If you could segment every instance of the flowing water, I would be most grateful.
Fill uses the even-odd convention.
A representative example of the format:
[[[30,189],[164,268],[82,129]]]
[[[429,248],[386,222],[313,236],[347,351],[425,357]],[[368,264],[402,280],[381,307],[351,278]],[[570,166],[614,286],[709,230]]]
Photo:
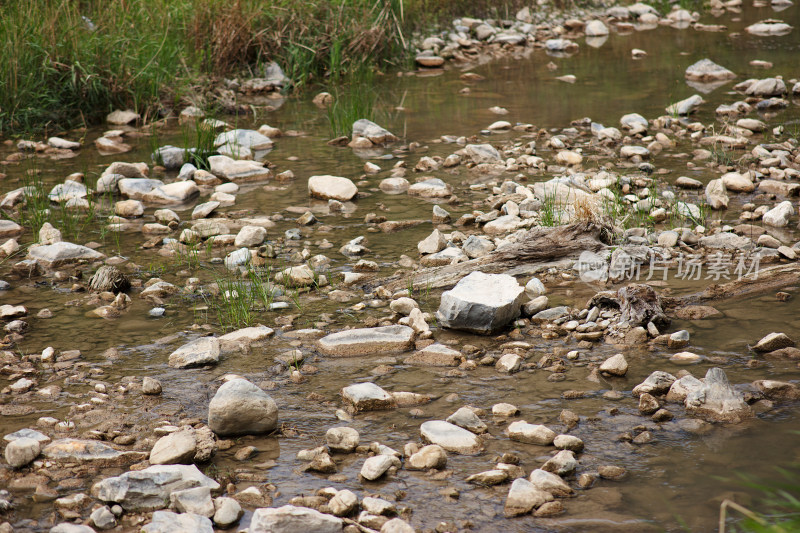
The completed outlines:
[[[46,347],[81,350],[84,361],[104,371],[97,379],[112,385],[125,382],[126,376],[157,376],[164,386],[164,395],[152,400],[135,394],[112,396],[113,411],[147,428],[161,421],[205,416],[207,404],[225,374],[235,373],[270,387],[284,425],[283,437],[244,437],[214,459],[214,469],[236,480],[238,486],[275,484],[274,504],[332,485],[362,494],[376,493],[413,508],[412,524],[430,528],[445,520],[482,531],[709,531],[715,529],[720,501],[735,494],[746,506],[750,501],[738,475],[777,481],[776,466],[788,466],[798,461],[796,404],[784,404],[736,426],[692,426],[681,412],[675,420],[657,425],[638,415],[636,399],[628,392],[654,369],[676,372],[682,368],[667,361],[672,352],[642,349],[625,351],[631,369],[626,377],[591,384],[581,362],[567,372],[565,381],[552,382],[542,369],[501,376],[491,366],[464,373],[402,365],[402,356],[379,355],[336,360],[315,355],[308,340],[301,345],[313,367],[304,383],[294,384],[272,357],[299,344],[281,331],[265,346],[247,354],[229,355],[211,369],[174,370],[167,366],[167,356],[184,339],[198,335],[190,325],[217,322],[202,298],[169,299],[164,318],[149,318],[150,303],[135,296],[129,310],[119,319],[87,318],[86,296],[47,281],[43,283],[12,282],[12,290],[0,294],[0,301],[28,307],[31,329],[16,349],[34,354]],[[794,7],[776,15],[771,9],[746,6],[742,12],[702,18],[703,23],[727,25],[725,32],[705,32],[665,27],[612,35],[597,48],[580,41],[580,51],[569,57],[551,57],[538,48],[519,58],[502,58],[471,68],[486,80],[463,83],[456,68],[433,75],[384,76],[375,85],[380,109],[378,121],[399,136],[428,147],[428,152],[396,152],[393,159],[374,159],[384,170],[403,157],[411,167],[421,155],[447,155],[457,148],[440,142],[441,135],[473,136],[497,119],[534,124],[541,129],[562,128],[583,117],[614,127],[625,113],[637,112],[650,119],[663,114],[666,105],[696,93],[683,79],[684,68],[705,56],[735,72],[739,77],[797,76],[798,30],[784,37],[749,37],[742,29],[754,21],[775,17],[799,27],[800,17]],[[623,482],[604,482],[565,501],[566,513],[554,519],[501,518],[508,485],[482,489],[465,483],[467,475],[492,468],[495,457],[507,452],[518,453],[527,472],[548,456],[545,449],[509,441],[503,434],[507,421],[485,417],[490,426],[486,452],[476,457],[449,456],[450,477],[405,471],[387,481],[363,483],[357,479],[362,457],[344,456],[336,484],[322,476],[300,472],[297,451],[319,445],[326,429],[340,424],[334,415],[342,386],[371,378],[383,388],[437,395],[438,399],[422,407],[424,418],[414,418],[408,409],[357,415],[351,423],[365,442],[378,441],[400,450],[406,442],[419,440],[418,427],[425,418],[442,419],[466,403],[486,409],[501,401],[518,405],[525,420],[561,428],[557,417],[563,408],[579,413],[582,422],[572,432],[587,444],[579,459],[583,468],[606,464],[624,466],[630,473]],[[285,217],[268,236],[277,243],[299,214],[292,206],[314,209],[325,228],[303,228],[303,239],[279,246],[282,261],[303,248],[330,255],[334,272],[351,269],[336,249],[350,239],[363,234],[382,275],[392,274],[401,253],[416,258],[416,243],[432,231],[429,222],[397,233],[369,232],[364,216],[374,212],[390,220],[429,219],[431,203],[404,195],[386,196],[376,186],[388,172],[364,178],[363,160],[349,149],[325,145],[330,136],[326,115],[305,99],[288,98],[279,108],[254,119],[221,117],[242,127],[265,123],[300,135],[280,137],[268,158],[278,171],[292,169],[295,181],[260,183],[241,188],[235,206],[220,210],[266,216],[282,213]],[[723,366],[733,384],[760,379],[794,380],[799,370],[794,362],[774,361],[753,370],[744,365],[752,356],[747,347],[772,330],[794,334],[800,325],[798,298],[779,303],[772,293],[719,305],[722,316],[699,321],[675,321],[669,330],[688,329],[692,336],[690,350],[710,358],[688,369],[697,377],[713,366]],[[75,242],[100,241],[107,256],[119,252],[145,272],[182,286],[191,275],[209,282],[223,270],[201,249],[199,269],[140,247],[144,239],[136,229],[123,234],[118,243],[110,234],[100,235],[98,223],[85,230]],[[387,308],[347,310],[360,299],[339,304],[313,292],[291,305],[295,329],[320,324],[330,331],[389,314]],[[80,404],[92,396],[91,379],[71,386],[67,375],[50,377],[65,390],[56,401],[30,401],[36,412],[0,417],[0,434],[34,425],[37,417],[80,418]],[[324,203],[308,200],[305,178],[319,173],[352,177],[370,196],[359,199],[353,213],[328,216]],[[53,185],[75,170],[96,176],[113,160],[148,161],[153,140],[143,137],[132,141],[135,150],[122,156],[100,157],[88,146],[73,160],[36,163],[45,182]],[[475,179],[460,168],[430,173],[454,185],[459,202],[445,206],[456,219],[486,195],[465,186]],[[686,168],[686,159],[664,154],[654,160],[656,167],[672,171],[658,180],[665,188],[681,174],[707,181],[720,175],[707,167]],[[579,284],[548,285],[551,303],[582,307],[595,290]],[[713,125],[716,105],[741,99],[727,84],[703,96],[708,101],[692,119]],[[494,349],[505,341],[435,329],[437,341]],[[642,424],[654,427],[655,442],[641,447],[618,441],[618,435]],[[6,166],[0,192],[17,188],[30,164]],[[764,118],[771,126],[800,120],[796,101],[786,110]],[[525,338],[536,349],[532,361],[562,346],[563,341]],[[734,225],[747,194],[734,195],[732,209],[712,216]],[[691,283],[670,279],[667,285],[675,295],[694,291],[711,281]],[[253,461],[239,462],[232,457],[240,445],[255,445],[260,451]],[[181,131],[175,128],[160,131],[158,143],[181,144]],[[439,303],[437,292],[418,294],[424,310],[433,312]],[[17,515],[46,516],[49,506],[22,506]],[[587,355],[599,360],[617,350],[601,343]],[[583,399],[564,400],[561,393],[573,389],[590,391]],[[110,347],[118,347],[122,358],[109,363],[101,354]],[[769,60],[775,67],[761,71],[747,64],[754,59]],[[624,399],[614,402],[601,397],[606,390],[622,390]],[[32,318],[45,306],[55,313],[51,320]],[[520,133],[485,135],[487,141],[504,141]],[[273,327],[279,312],[269,312],[260,321]],[[502,105],[510,114],[499,118],[487,109]],[[567,73],[578,77],[573,85],[553,79]],[[454,486],[461,495],[455,500],[439,491]],[[631,59],[634,47],[649,52],[645,59]],[[381,364],[393,367],[389,374],[371,374]],[[329,250],[318,247],[323,238],[335,245]],[[152,221],[153,208],[146,210],[144,222]],[[192,208],[178,212],[188,220]],[[688,143],[678,149],[692,152]]]

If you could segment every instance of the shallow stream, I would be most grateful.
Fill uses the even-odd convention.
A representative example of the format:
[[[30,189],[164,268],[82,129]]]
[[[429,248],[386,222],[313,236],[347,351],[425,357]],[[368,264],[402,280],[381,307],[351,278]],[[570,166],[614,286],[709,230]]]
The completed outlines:
[[[176,370],[167,366],[167,356],[185,339],[207,332],[191,330],[192,324],[208,324],[219,334],[217,320],[202,298],[175,297],[167,301],[165,317],[149,318],[150,303],[135,296],[124,316],[110,320],[87,317],[86,294],[69,292],[69,284],[56,286],[13,281],[11,290],[0,293],[0,302],[27,306],[31,329],[14,350],[34,354],[51,345],[58,350],[79,349],[85,362],[104,371],[94,379],[113,386],[128,376],[157,376],[165,388],[157,399],[111,395],[112,410],[147,428],[168,419],[205,418],[207,404],[225,374],[238,373],[257,383],[268,382],[285,430],[282,437],[244,437],[214,459],[213,468],[237,481],[237,486],[275,484],[274,505],[333,484],[360,494],[376,493],[413,509],[412,525],[429,528],[444,520],[479,531],[716,531],[720,501],[736,493],[747,493],[739,474],[768,482],[781,479],[775,466],[787,467],[799,461],[797,405],[784,403],[744,424],[697,428],[685,423],[682,408],[674,421],[656,424],[640,416],[630,390],[654,370],[679,371],[682,367],[667,361],[674,350],[626,349],[631,369],[626,377],[591,383],[580,365],[570,368],[564,381],[552,382],[542,369],[501,376],[492,366],[465,372],[402,365],[403,356],[374,356],[340,359],[315,355],[311,340],[300,344],[316,372],[306,374],[306,382],[294,383],[272,357],[299,344],[278,329],[274,340],[248,354],[229,355],[212,368]],[[737,73],[737,82],[752,77],[798,77],[800,17],[796,6],[776,14],[772,9],[749,7],[714,18],[704,14],[701,22],[728,26],[722,33],[664,27],[621,34],[614,31],[599,48],[579,40],[580,51],[569,57],[551,57],[541,49],[528,49],[525,57],[496,59],[469,69],[486,80],[464,83],[457,68],[423,75],[384,76],[377,81],[379,123],[408,142],[416,141],[429,150],[384,152],[395,159],[372,159],[385,170],[368,178],[363,173],[364,160],[348,148],[330,146],[327,116],[306,98],[287,98],[277,110],[250,117],[218,117],[242,128],[264,124],[301,134],[279,137],[267,158],[279,173],[290,168],[297,178],[288,182],[269,181],[242,187],[235,205],[219,211],[286,217],[268,232],[283,262],[303,248],[332,257],[332,271],[350,270],[350,262],[336,250],[350,239],[364,234],[370,252],[365,258],[381,264],[380,275],[392,275],[402,254],[417,259],[416,244],[431,232],[430,222],[395,233],[369,232],[363,217],[372,212],[391,220],[430,219],[432,203],[405,195],[387,196],[376,187],[399,157],[412,167],[421,155],[449,155],[458,147],[440,142],[441,135],[479,136],[489,143],[519,137],[522,133],[480,134],[494,120],[535,124],[539,129],[563,128],[584,117],[615,127],[623,114],[637,112],[650,119],[663,115],[666,105],[696,93],[682,77],[686,67],[705,56]],[[517,452],[526,471],[547,458],[547,449],[509,441],[503,434],[507,421],[485,417],[492,435],[483,454],[472,457],[449,455],[447,477],[407,471],[386,481],[364,484],[357,479],[362,457],[352,455],[342,458],[339,483],[301,470],[296,452],[319,445],[327,429],[342,424],[335,417],[341,387],[370,378],[384,388],[436,395],[438,399],[421,407],[424,417],[415,419],[408,408],[356,415],[351,423],[365,442],[377,441],[400,450],[406,442],[419,440],[419,424],[426,419],[443,419],[465,404],[487,409],[501,401],[519,406],[522,419],[563,429],[557,417],[564,408],[581,415],[581,423],[570,432],[587,443],[580,465],[616,464],[630,472],[623,482],[603,481],[565,502],[566,514],[552,519],[502,518],[507,485],[484,489],[465,483],[467,475],[491,469],[496,456]],[[691,335],[689,350],[712,359],[687,368],[698,378],[711,366],[723,367],[732,383],[748,383],[757,379],[796,380],[799,368],[793,361],[770,361],[757,369],[744,366],[753,356],[747,347],[773,330],[796,335],[800,325],[800,300],[792,287],[793,298],[780,303],[772,293],[720,305],[721,317],[695,321],[675,321],[669,331],[687,329]],[[198,268],[140,247],[145,239],[137,229],[123,233],[118,244],[110,234],[101,235],[97,221],[73,242],[99,241],[109,257],[119,252],[139,267],[144,282],[154,274],[181,287],[193,276],[208,284],[225,269],[201,249]],[[297,314],[293,329],[317,327],[332,331],[390,314],[387,308],[345,309],[363,299],[357,295],[346,304],[328,300],[324,294],[314,293],[287,300],[290,309],[265,313],[259,322],[274,328],[281,313]],[[36,412],[0,416],[0,435],[34,425],[39,416],[73,419],[93,392],[90,380],[70,386],[68,377],[55,374],[52,382],[65,390],[56,401],[30,401]],[[99,156],[89,143],[75,159],[35,163],[48,187],[75,171],[97,176],[112,160],[148,161],[153,141],[147,136],[132,141],[135,150],[119,156]],[[320,173],[349,177],[371,196],[358,199],[352,214],[328,214],[325,203],[308,200],[306,178]],[[443,206],[456,218],[480,206],[486,193],[467,188],[476,178],[459,168],[428,173],[453,184],[459,202]],[[686,160],[666,152],[654,160],[661,190],[682,174],[706,182],[720,175],[704,165],[687,169]],[[576,282],[546,283],[551,304],[583,307],[596,289]],[[796,27],[787,37],[758,38],[743,33],[745,25],[767,18],[780,18]],[[713,125],[716,105],[741,99],[731,90],[732,82],[702,96],[707,101],[691,119]],[[438,342],[494,349],[510,338],[481,337],[433,328]],[[306,207],[312,209],[325,227],[302,228],[303,240],[284,243],[284,234]],[[655,442],[638,447],[618,440],[618,435],[641,424],[654,427]],[[30,163],[5,166],[0,193],[18,188]],[[797,100],[787,110],[762,118],[771,126],[800,123]],[[532,361],[563,347],[564,341],[524,337],[536,349]],[[729,209],[711,216],[734,226],[747,195],[739,194]],[[666,284],[675,295],[695,291],[711,281],[688,283],[671,277]],[[177,125],[160,130],[158,143],[181,145],[183,135]],[[45,518],[50,511],[47,504],[19,508],[15,517]],[[421,291],[416,295],[426,311],[435,312],[440,293]],[[232,458],[241,444],[257,446],[259,455],[244,463]],[[600,359],[620,350],[602,343],[589,352],[589,359]],[[606,390],[622,390],[624,398],[615,402],[601,397]],[[770,60],[775,67],[765,70],[748,65],[754,59]],[[590,391],[583,399],[562,399],[567,390]],[[115,346],[122,358],[109,362],[101,354]],[[577,76],[574,85],[554,79],[567,73]],[[497,116],[488,110],[494,105],[506,108],[509,115]],[[441,489],[456,487],[458,500],[441,494]],[[34,317],[44,307],[55,315],[47,320]],[[634,47],[649,53],[644,59],[631,59]],[[372,375],[378,365],[390,365],[391,373]],[[530,181],[550,179],[550,173],[529,176]],[[329,250],[318,247],[323,238],[335,245]],[[516,173],[491,178],[499,184]],[[153,208],[147,209],[143,222],[152,221]],[[265,481],[246,481],[254,471]],[[101,130],[89,130],[85,138],[92,140]],[[191,206],[177,213],[189,220]],[[753,500],[741,495],[736,499],[747,506]],[[692,152],[688,143],[675,152]],[[9,264],[0,263],[0,278]],[[32,241],[29,231],[20,244]]]

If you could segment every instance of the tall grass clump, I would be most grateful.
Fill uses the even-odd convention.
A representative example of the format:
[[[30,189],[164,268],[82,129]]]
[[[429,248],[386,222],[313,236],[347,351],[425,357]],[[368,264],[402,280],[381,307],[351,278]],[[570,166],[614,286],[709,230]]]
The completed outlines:
[[[223,330],[228,331],[251,326],[263,318],[263,312],[269,310],[275,296],[275,287],[270,283],[271,273],[270,267],[265,270],[250,268],[246,274],[246,278],[236,277],[230,274],[226,276],[216,276],[215,280],[219,291],[219,296],[215,298],[206,297],[206,302],[209,308],[213,309]]]
[[[34,2],[3,2],[0,6],[0,44],[4,52],[0,58],[0,131],[51,130],[96,121],[114,108],[132,108],[145,112],[153,110],[162,91],[174,86],[174,79],[186,72],[182,58],[185,46],[182,42],[180,1],[173,6],[166,0],[144,0],[136,2],[121,0],[90,0],[79,2],[68,0],[39,0]]]
[[[558,200],[558,196],[556,190],[551,193],[546,193],[543,198],[542,205],[539,211],[539,221],[541,226],[550,227],[561,225],[564,212],[564,205]]]
[[[341,91],[334,89],[334,102],[327,108],[327,116],[330,130],[333,137],[347,136],[351,134],[353,123],[360,119],[376,120],[375,116],[378,97],[373,84],[374,77],[366,71],[362,71],[361,77],[348,85]]]
[[[185,149],[185,155],[184,160],[195,165],[198,169],[207,170],[211,169],[207,158],[218,153],[214,142],[217,136],[217,133],[213,126],[202,120],[197,120],[192,123],[184,124],[182,129],[183,145]]]
[[[145,121],[175,104],[196,99],[193,92],[214,87],[223,76],[263,77],[266,66],[273,62],[281,66],[295,89],[310,85],[324,86],[348,81],[354,73],[407,67],[413,59],[412,34],[450,26],[452,19],[460,16],[512,18],[517,9],[528,3],[521,0],[448,0],[322,0],[311,2],[288,0],[39,0],[0,2],[0,133],[62,130],[70,127],[98,122],[113,108],[130,108],[142,113]]]

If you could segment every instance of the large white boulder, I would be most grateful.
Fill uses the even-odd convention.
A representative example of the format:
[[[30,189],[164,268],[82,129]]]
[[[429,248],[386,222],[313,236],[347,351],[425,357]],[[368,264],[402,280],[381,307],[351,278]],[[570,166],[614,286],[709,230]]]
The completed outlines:
[[[504,327],[519,316],[525,290],[512,276],[503,274],[486,274],[476,271],[463,278],[454,288],[443,293],[436,316],[441,325],[448,328],[468,331],[481,334],[490,334]]]
[[[209,404],[208,413],[208,425],[215,434],[222,436],[230,436],[267,433],[274,430],[277,426],[278,416],[278,408],[273,399],[265,392],[252,383],[242,378],[237,378],[229,381],[219,388]]]

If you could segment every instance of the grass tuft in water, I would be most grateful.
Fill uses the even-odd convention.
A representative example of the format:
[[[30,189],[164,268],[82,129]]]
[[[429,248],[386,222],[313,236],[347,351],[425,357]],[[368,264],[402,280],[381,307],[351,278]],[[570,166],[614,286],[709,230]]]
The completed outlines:
[[[216,313],[219,324],[225,332],[251,326],[258,322],[263,320],[263,312],[269,310],[275,296],[275,289],[271,282],[271,268],[262,269],[252,268],[248,270],[245,277],[238,277],[233,274],[225,276],[215,276],[215,281],[219,290],[219,295],[214,298],[206,296],[206,305]]]
[[[563,205],[558,201],[558,197],[555,191],[552,192],[545,195],[543,199],[542,206],[539,211],[539,221],[541,226],[550,227],[558,226],[562,223],[563,209]]]
[[[185,154],[184,161],[193,164],[196,168],[204,170],[210,170],[210,165],[207,158],[218,153],[217,152],[214,142],[217,136],[216,130],[206,121],[201,119],[183,125],[182,130],[183,145],[185,150]]]
[[[333,89],[334,101],[327,109],[327,117],[332,137],[350,136],[354,122],[360,119],[376,120],[375,114],[378,98],[373,83],[374,75],[368,71],[364,70],[358,79],[344,87],[343,90]]]

